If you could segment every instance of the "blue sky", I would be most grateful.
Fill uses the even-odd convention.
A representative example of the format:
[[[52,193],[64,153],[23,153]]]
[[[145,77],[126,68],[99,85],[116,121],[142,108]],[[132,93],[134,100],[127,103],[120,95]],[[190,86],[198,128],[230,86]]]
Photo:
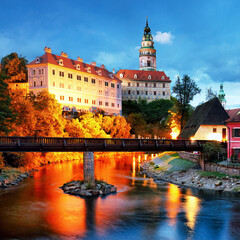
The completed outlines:
[[[227,108],[235,108],[240,107],[240,30],[239,26],[240,20],[240,0],[161,0],[144,1],[126,0],[97,0],[93,1],[79,0],[44,0],[40,1],[32,0],[0,0],[1,8],[0,23],[0,58],[12,52],[16,52],[31,61],[37,57],[43,55],[45,46],[51,47],[53,53],[58,55],[62,51],[68,53],[69,57],[75,59],[79,56],[87,63],[96,61],[98,65],[105,64],[108,70],[131,69],[138,69],[138,52],[147,15],[149,19],[149,25],[155,38],[155,47],[157,51],[157,70],[164,70],[171,79],[173,86],[178,74],[181,78],[185,73],[195,80],[202,90],[201,94],[195,97],[192,103],[195,107],[199,102],[205,101],[205,89],[211,87],[215,91],[219,91],[219,85],[223,82],[227,103]]]

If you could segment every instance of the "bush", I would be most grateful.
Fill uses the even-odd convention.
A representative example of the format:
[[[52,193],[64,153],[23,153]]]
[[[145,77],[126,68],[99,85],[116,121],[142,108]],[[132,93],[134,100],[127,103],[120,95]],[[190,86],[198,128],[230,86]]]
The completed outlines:
[[[215,162],[219,161],[219,154],[222,154],[226,151],[222,148],[221,143],[217,142],[209,142],[203,145],[203,153],[204,159],[206,159],[208,161],[213,161],[211,162],[215,161]]]
[[[5,163],[4,165],[4,158],[2,157],[2,153],[0,153],[0,169],[4,167]]]
[[[27,165],[28,163],[27,159],[26,161],[25,153],[12,153],[4,152],[2,155],[6,164],[7,165],[13,167],[23,167]]]

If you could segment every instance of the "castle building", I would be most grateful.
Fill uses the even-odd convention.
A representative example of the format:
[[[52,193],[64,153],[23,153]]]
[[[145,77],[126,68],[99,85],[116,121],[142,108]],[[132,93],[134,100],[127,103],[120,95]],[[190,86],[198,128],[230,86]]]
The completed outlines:
[[[97,67],[95,61],[90,64],[84,63],[82,59],[78,57],[77,60],[70,59],[67,54],[62,52],[60,56],[53,54],[50,48],[44,47],[45,54],[40,57],[38,57],[33,61],[27,65],[28,69],[28,73],[29,91],[36,93],[45,89],[50,93],[55,95],[55,97],[61,105],[63,110],[68,111],[93,111],[99,108],[109,114],[121,114],[122,109],[121,86],[121,81],[112,73],[105,69],[104,65]]]
[[[156,49],[154,49],[154,44],[153,39],[150,28],[148,25],[148,19],[146,25],[141,43],[141,47],[139,50],[139,70],[135,70],[123,69],[119,70],[116,75],[122,82],[122,100],[131,100],[146,99],[148,102],[153,100],[162,99],[170,99],[170,85],[171,81],[169,77],[162,71],[156,71]]]
[[[223,88],[223,84],[220,84],[220,89],[218,94],[218,98],[221,103],[222,104],[225,109],[226,107],[226,103],[225,94]]]

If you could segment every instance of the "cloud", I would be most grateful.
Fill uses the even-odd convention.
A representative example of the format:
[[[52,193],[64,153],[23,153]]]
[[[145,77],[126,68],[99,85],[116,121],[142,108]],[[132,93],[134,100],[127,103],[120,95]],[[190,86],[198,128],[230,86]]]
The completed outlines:
[[[153,37],[154,41],[159,43],[162,44],[172,44],[172,42],[174,38],[174,36],[170,33],[172,32],[163,32],[157,31],[155,35],[153,35]]]

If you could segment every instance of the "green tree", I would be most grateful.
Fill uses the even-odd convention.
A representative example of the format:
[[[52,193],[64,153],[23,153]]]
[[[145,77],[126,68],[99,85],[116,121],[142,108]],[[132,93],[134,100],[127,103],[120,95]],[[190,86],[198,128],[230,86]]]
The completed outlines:
[[[14,117],[14,115],[11,109],[11,100],[8,89],[8,85],[5,81],[6,77],[1,73],[0,74],[0,133],[3,134],[5,133],[6,134],[10,132],[11,130],[11,122],[13,121]]]
[[[176,95],[176,99],[178,100],[180,115],[180,123],[181,131],[184,125],[184,119],[186,118],[189,111],[190,105],[190,103],[195,95],[200,93],[202,91],[201,90],[197,85],[195,81],[191,79],[188,75],[184,75],[182,79],[178,78],[174,86],[173,87],[173,93],[177,94]]]
[[[2,70],[1,68],[1,73],[6,76],[8,82],[27,82],[27,68],[26,66],[28,62],[24,57],[18,56],[18,54],[14,52],[6,56],[1,59],[1,64]]]
[[[144,119],[142,114],[140,113],[132,113],[128,116],[127,121],[130,123],[131,127],[131,133],[137,135],[135,136],[141,135],[139,136],[144,136],[146,134],[146,130],[147,126],[145,119]]]

